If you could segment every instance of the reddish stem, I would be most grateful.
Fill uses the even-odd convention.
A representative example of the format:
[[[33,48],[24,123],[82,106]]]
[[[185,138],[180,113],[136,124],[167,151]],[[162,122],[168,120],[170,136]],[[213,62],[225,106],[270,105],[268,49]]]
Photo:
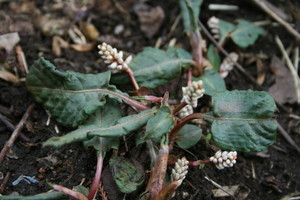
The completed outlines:
[[[188,104],[184,101],[182,102],[177,106],[173,109],[173,115],[177,114],[181,109],[187,105]]]
[[[190,161],[188,164],[188,165],[193,166],[199,166],[201,164],[209,164],[210,162],[210,160],[199,160],[195,161]]]
[[[95,176],[92,184],[90,190],[88,197],[88,200],[93,200],[95,197],[97,193],[100,182],[101,175],[103,166],[103,157],[102,152],[100,152],[98,158],[97,163],[97,167]]]
[[[140,90],[139,89],[138,83],[137,83],[132,71],[130,68],[128,68],[125,70],[129,77],[136,91]]]
[[[76,200],[88,200],[84,195],[80,193],[65,187],[60,185],[55,184],[53,185],[50,184],[55,190],[63,192],[63,193],[68,195],[72,198]]]

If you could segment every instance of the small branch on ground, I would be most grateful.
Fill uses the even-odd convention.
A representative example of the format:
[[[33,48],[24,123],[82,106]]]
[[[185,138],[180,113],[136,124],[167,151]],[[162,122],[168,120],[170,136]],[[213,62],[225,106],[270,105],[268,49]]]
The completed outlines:
[[[10,138],[5,144],[2,150],[1,149],[0,158],[0,164],[2,163],[3,159],[4,159],[7,152],[14,142],[19,135],[21,130],[22,129],[24,125],[34,108],[35,104],[33,104],[29,106],[26,111],[18,125],[16,127]]]
[[[99,193],[101,194],[102,200],[108,200],[107,196],[104,189],[103,184],[100,182],[98,189]]]
[[[282,19],[267,6],[265,2],[267,2],[264,0],[251,0],[257,5],[265,12],[280,24],[287,29],[288,32],[295,36],[297,40],[300,40],[300,34],[285,21]]]
[[[300,154],[300,148],[290,136],[283,128],[278,122],[278,129],[280,134],[288,141],[290,145],[296,149],[299,154]]]
[[[0,194],[2,194],[5,189],[7,182],[8,182],[11,175],[11,172],[7,172],[3,181],[0,187]]]
[[[6,120],[4,116],[0,114],[0,120],[9,130],[14,131],[15,127],[13,124],[12,124],[7,120]],[[20,135],[19,135],[21,139],[25,141],[25,142],[29,142],[31,140],[21,132],[20,131]]]
[[[278,36],[276,34],[275,39],[276,43],[280,50],[283,55],[284,58],[290,71],[294,81],[295,90],[297,98],[297,102],[299,105],[300,101],[300,80],[297,72],[295,67],[289,57],[287,51],[286,51],[282,42]]]

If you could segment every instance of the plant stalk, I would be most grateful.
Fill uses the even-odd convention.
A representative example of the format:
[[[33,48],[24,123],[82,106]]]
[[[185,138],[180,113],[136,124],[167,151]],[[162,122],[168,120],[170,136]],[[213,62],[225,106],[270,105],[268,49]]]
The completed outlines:
[[[100,182],[101,176],[103,165],[103,156],[101,151],[100,150],[97,161],[97,166],[95,176],[92,184],[90,190],[88,197],[88,200],[93,200],[95,197],[97,193]]]
[[[135,78],[131,69],[130,68],[126,68],[126,70],[125,70],[129,77],[136,91],[140,90],[139,89],[138,83],[137,82]]]

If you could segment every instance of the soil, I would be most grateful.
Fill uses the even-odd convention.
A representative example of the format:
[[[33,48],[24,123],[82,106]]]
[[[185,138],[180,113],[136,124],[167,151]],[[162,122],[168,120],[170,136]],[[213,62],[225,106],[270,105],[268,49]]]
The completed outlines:
[[[176,45],[190,51],[189,41],[183,31],[183,27],[180,22],[175,30],[170,32],[171,28],[180,12],[178,0],[162,1],[155,0],[147,3],[153,7],[160,6],[164,11],[165,19],[155,35],[149,38],[141,30],[137,15],[134,13],[133,6],[139,1],[135,0],[121,1],[95,0],[95,5],[84,12],[83,1],[78,1],[76,12],[67,6],[63,8],[54,10],[54,2],[58,5],[62,1],[39,1],[28,0],[24,1],[0,1],[0,34],[18,31],[20,38],[20,43],[29,66],[42,55],[53,63],[62,71],[71,70],[86,73],[98,73],[106,69],[99,59],[96,47],[87,52],[79,52],[69,48],[63,49],[61,56],[54,55],[52,49],[52,35],[45,35],[37,21],[43,16],[50,14],[57,16],[66,17],[69,24],[90,20],[100,32],[101,41],[106,40],[118,48],[132,54],[139,52],[146,46],[154,46],[160,37],[162,41],[160,48],[165,48],[171,39],[176,38]],[[84,149],[82,143],[75,143],[59,148],[42,147],[42,143],[52,136],[63,135],[72,129],[60,125],[52,118],[50,124],[46,126],[48,116],[42,105],[37,103],[22,132],[30,141],[18,139],[0,167],[0,172],[4,177],[8,172],[12,173],[2,195],[8,195],[14,193],[26,196],[45,192],[51,190],[46,181],[71,188],[82,183],[86,186],[90,185],[94,175],[96,164],[96,155],[94,151]],[[201,169],[190,167],[186,179],[176,192],[174,199],[252,199],[282,199],[286,196],[300,196],[300,163],[299,154],[279,133],[275,143],[262,154],[252,153],[239,153],[236,165],[232,168],[219,170],[212,165],[208,165]],[[279,35],[286,47],[297,45],[295,38],[291,35],[281,26],[265,26],[266,34],[258,39],[254,45],[245,49],[239,48],[230,41],[224,46],[227,51],[235,51],[242,55],[248,54],[254,57],[260,54],[265,54],[266,58],[262,60],[266,77],[262,87],[266,91],[274,82],[275,76],[270,67],[271,58],[274,54],[281,58],[281,54],[274,41],[274,34]],[[202,8],[200,20],[204,22],[213,15],[227,21],[233,21],[239,17],[251,21],[260,21],[270,18],[250,1],[218,0],[204,1]],[[34,101],[23,82],[16,85],[0,79],[0,114],[13,124],[17,125],[26,110]],[[286,110],[278,109],[277,118],[279,122],[297,144],[300,145],[299,121],[289,117],[289,114],[300,115],[299,105],[284,103]],[[211,147],[203,140],[187,152],[175,147],[171,154],[177,157],[186,156],[188,160],[206,159],[214,153]],[[236,89],[260,89],[235,68],[225,80],[229,90]],[[239,185],[241,190],[239,195],[248,194],[241,197],[231,197],[215,198],[212,191],[217,188],[209,181],[205,177],[209,178],[221,186]],[[296,0],[277,1],[273,0],[274,5],[281,8],[290,15],[291,23],[300,24],[294,10],[300,12],[300,3]],[[140,158],[148,171],[148,161],[149,157],[135,148],[133,142],[128,142],[129,149],[128,153],[123,142],[119,151],[128,157],[136,152],[143,158]],[[230,12],[212,11],[207,8],[209,3],[225,3],[239,5],[239,10]],[[156,89],[152,94],[162,95],[164,91],[169,90],[172,97],[181,97],[177,94],[178,82],[183,80],[178,79],[167,86]],[[2,148],[13,132],[0,122],[0,148]],[[248,58],[241,56],[239,61],[253,77],[258,77],[258,73],[255,63],[247,64]],[[24,180],[15,186],[11,185],[21,175],[34,176],[40,182],[28,185]],[[18,69],[18,63],[16,55],[13,51],[7,59],[13,68]],[[114,34],[114,28],[118,25],[123,25],[126,29],[120,34]],[[137,193],[125,196],[121,195],[115,198],[124,199],[137,199]],[[108,194],[112,192],[113,185],[106,188]],[[19,77],[24,79],[24,74],[17,70]],[[109,153],[104,162],[104,166],[108,164]],[[55,126],[59,128],[59,133],[55,130]],[[4,178],[0,177],[0,184]],[[145,189],[141,188],[139,194]]]

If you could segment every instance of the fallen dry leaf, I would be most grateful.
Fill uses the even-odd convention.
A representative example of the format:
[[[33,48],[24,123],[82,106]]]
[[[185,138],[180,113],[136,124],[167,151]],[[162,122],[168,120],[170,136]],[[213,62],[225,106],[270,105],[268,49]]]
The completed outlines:
[[[80,24],[81,30],[82,30],[84,35],[90,40],[92,41],[96,41],[98,38],[100,34],[96,27],[92,24],[90,23],[82,22]]]
[[[145,3],[138,3],[134,5],[134,11],[137,15],[140,23],[140,28],[145,34],[148,38],[152,38],[157,32],[163,21],[165,17],[165,15],[163,9],[159,6],[153,7]]]
[[[61,54],[61,48],[69,48],[69,43],[64,40],[64,39],[59,36],[54,36],[52,39],[52,51],[55,56],[61,56],[62,52]]]
[[[86,44],[72,44],[70,45],[72,49],[73,49],[79,52],[85,52],[90,51],[94,48],[95,44],[96,43],[88,43]]]
[[[265,66],[261,59],[257,59],[256,61],[257,75],[257,82],[260,86],[261,85],[264,83],[266,75]]]
[[[65,25],[69,22],[68,21],[66,18],[61,18],[57,19],[53,16],[50,14],[46,14],[42,16],[37,20],[37,25],[45,35],[49,36],[56,35],[63,35],[65,31],[64,30]]]
[[[11,33],[0,35],[0,49],[4,48],[7,52],[11,52],[11,51],[14,47],[20,40],[19,34],[16,32],[12,33]]]
[[[238,189],[239,189],[239,185],[234,185],[232,186],[222,186],[222,189],[213,189],[212,192],[215,198],[216,196],[216,198],[221,197],[234,196]]]
[[[284,63],[277,57],[273,55],[270,66],[272,71],[275,73],[275,84],[270,87],[268,91],[275,99],[278,103],[282,104],[287,103],[295,103],[297,100],[296,91],[293,78],[290,72],[286,67]]]
[[[7,71],[1,70],[0,71],[0,78],[7,81],[12,82],[14,84],[18,84],[20,81],[18,77],[17,77],[13,74]]]

